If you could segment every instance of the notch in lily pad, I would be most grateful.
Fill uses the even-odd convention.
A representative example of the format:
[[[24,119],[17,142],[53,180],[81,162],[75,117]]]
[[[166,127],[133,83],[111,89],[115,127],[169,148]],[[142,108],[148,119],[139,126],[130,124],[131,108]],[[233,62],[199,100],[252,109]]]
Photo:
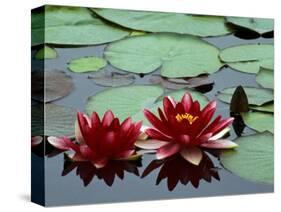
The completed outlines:
[[[231,113],[237,114],[241,112],[247,112],[249,111],[249,107],[248,98],[244,89],[241,85],[237,87],[232,96],[230,105],[230,109]]]

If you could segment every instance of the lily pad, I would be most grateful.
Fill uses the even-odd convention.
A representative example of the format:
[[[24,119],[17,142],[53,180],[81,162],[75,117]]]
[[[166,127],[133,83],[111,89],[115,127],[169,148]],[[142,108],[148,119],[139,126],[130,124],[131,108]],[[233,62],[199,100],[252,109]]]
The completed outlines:
[[[260,106],[265,103],[273,101],[274,98],[272,90],[259,88],[249,87],[243,87],[247,95],[248,99],[248,103],[251,105],[255,105]],[[232,96],[236,88],[234,87],[232,88],[227,88],[219,92],[217,96],[221,101],[228,103],[232,102],[231,101]]]
[[[54,104],[49,103],[44,106],[43,104],[32,106],[32,135],[58,136],[74,136],[75,131],[74,130],[75,123],[76,117],[76,110],[72,108],[61,106]],[[44,119],[45,116],[45,121]]]
[[[241,114],[243,118],[244,123],[249,127],[259,132],[263,132],[268,131],[272,133],[274,133],[274,118],[273,114],[269,113],[265,113],[256,111],[255,112],[251,112],[243,113]]]
[[[158,108],[159,107],[163,109],[163,100],[164,96],[169,96],[173,97],[176,101],[180,101],[183,95],[187,92],[188,92],[191,94],[194,101],[196,100],[199,101],[201,108],[203,108],[206,104],[207,106],[208,101],[207,97],[202,94],[199,92],[193,90],[187,89],[180,89],[182,90],[172,91],[174,92],[169,92],[161,96],[161,98],[159,98],[159,100],[147,107],[145,108],[156,114],[158,114],[157,110]],[[134,115],[132,117],[133,120],[141,120],[143,121],[143,125],[150,125],[150,124],[146,119],[144,116],[142,109],[141,111],[139,111]]]
[[[71,92],[74,88],[74,86],[72,78],[64,73],[63,71],[55,70],[51,71],[36,71],[32,72],[32,99],[42,102],[50,102],[61,98],[66,96],[71,93]],[[44,85],[44,81],[45,83],[45,88]]]
[[[226,17],[227,23],[230,23],[236,26],[248,29],[256,32],[260,34],[261,34],[275,30],[274,29],[274,21],[273,19],[257,18],[236,17]]]
[[[224,17],[213,16],[193,15],[181,14],[177,13],[157,12],[135,11],[124,10],[106,9],[93,9],[95,13],[104,18],[110,21],[125,27],[136,30],[151,32],[170,32],[182,34],[188,34],[205,37],[210,36],[215,36],[228,34],[232,31],[225,25],[225,21]]]
[[[91,57],[85,57],[71,60],[69,64],[68,62],[68,68],[73,72],[77,73],[81,73],[88,72],[97,71],[101,69],[107,65],[107,62],[102,58],[93,56]]]
[[[135,76],[133,74],[123,73],[114,72],[100,71],[88,76],[88,79],[91,79],[95,84],[103,86],[111,87],[115,87],[128,85],[132,84],[135,80]]]
[[[274,48],[272,44],[244,44],[246,45],[242,45],[230,47],[222,50],[220,54],[220,57],[222,61],[227,63],[230,67],[236,70],[248,73],[257,73],[260,69],[260,67],[273,67],[274,61]]]
[[[111,42],[122,38],[129,35],[129,31],[126,30],[119,27],[115,27],[107,23],[99,18],[90,10],[86,8],[78,7],[54,6],[47,5],[39,12],[32,12],[32,46],[41,44],[45,43],[52,44],[75,45],[90,45],[101,44]]]
[[[264,104],[260,106],[255,106],[251,105],[250,107],[252,110],[264,112],[272,112],[273,114],[274,110],[274,104],[272,103],[267,103],[269,104]]]
[[[263,87],[265,88],[274,89],[274,71],[270,69],[263,68],[262,67],[256,77],[256,81]]]
[[[49,59],[53,59],[57,57],[57,53],[55,49],[48,46],[44,46],[44,47],[38,50],[35,55],[35,59],[40,60]]]
[[[136,36],[124,39],[111,44],[106,48],[105,55],[107,60],[114,66],[119,69],[135,73],[142,73],[144,74],[152,72],[159,68],[161,71],[161,75],[169,78],[186,77],[198,76],[200,74],[209,74],[218,71],[222,65],[218,58],[219,50],[210,44],[198,38],[187,35],[165,34],[149,34],[142,36]]]
[[[207,85],[211,85],[215,82],[208,78],[208,76],[203,76],[188,78],[169,78],[163,77],[160,75],[151,75],[149,79],[149,81],[153,84],[160,84],[166,88],[171,89],[177,89],[190,88],[194,88],[203,86]]]
[[[103,115],[105,111],[110,109],[119,119],[123,120],[128,117],[131,116],[140,111],[144,108],[149,106],[155,102],[157,98],[163,94],[163,90],[160,86],[138,85],[132,86],[127,86],[109,89],[98,93],[87,100],[86,107],[86,111],[89,115],[95,110],[99,115]]]
[[[264,183],[268,183],[272,184],[274,181],[274,139],[272,133],[264,133],[260,134],[256,134],[248,136],[243,137],[239,137],[236,141],[240,147],[235,150],[224,152],[221,156],[221,161],[224,167],[233,173],[243,178],[251,181]]]

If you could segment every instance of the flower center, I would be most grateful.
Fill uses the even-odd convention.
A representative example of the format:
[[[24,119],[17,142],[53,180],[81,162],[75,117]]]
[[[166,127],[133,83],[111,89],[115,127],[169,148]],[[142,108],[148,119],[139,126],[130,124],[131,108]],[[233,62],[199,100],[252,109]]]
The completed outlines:
[[[198,116],[194,116],[188,113],[183,114],[179,114],[179,113],[174,117],[176,118],[178,122],[180,122],[185,119],[189,122],[190,126],[191,125],[199,118]]]

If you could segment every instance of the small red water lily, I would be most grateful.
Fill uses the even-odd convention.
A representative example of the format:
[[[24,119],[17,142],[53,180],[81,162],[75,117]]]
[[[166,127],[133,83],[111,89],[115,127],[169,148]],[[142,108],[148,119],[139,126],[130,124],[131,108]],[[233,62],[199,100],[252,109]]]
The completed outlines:
[[[200,110],[200,105],[198,101],[194,101],[189,93],[185,93],[180,102],[176,102],[173,98],[166,96],[163,101],[163,106],[164,112],[158,107],[159,118],[148,110],[144,109],[144,114],[153,127],[147,128],[146,133],[152,139],[145,141],[137,141],[136,146],[146,149],[157,149],[156,158],[161,159],[166,158],[179,152],[183,158],[195,165],[199,165],[203,155],[201,149],[197,147],[222,149],[229,148],[233,148],[237,147],[237,144],[229,140],[221,139],[229,130],[228,126],[233,122],[233,118],[222,119],[221,114],[212,121],[211,121],[216,109],[216,102],[214,101],[209,102],[206,107]]]
[[[72,156],[72,160],[77,161],[89,161],[97,168],[102,168],[111,160],[128,159],[134,155],[135,151],[134,146],[135,142],[140,134],[141,122],[133,123],[129,117],[120,124],[119,119],[115,117],[111,110],[107,110],[101,120],[96,112],[92,112],[91,118],[80,112],[77,113],[77,120],[75,133],[76,139],[76,143],[72,142],[68,137],[48,137],[48,141],[57,148],[63,150],[72,150],[76,153]]]

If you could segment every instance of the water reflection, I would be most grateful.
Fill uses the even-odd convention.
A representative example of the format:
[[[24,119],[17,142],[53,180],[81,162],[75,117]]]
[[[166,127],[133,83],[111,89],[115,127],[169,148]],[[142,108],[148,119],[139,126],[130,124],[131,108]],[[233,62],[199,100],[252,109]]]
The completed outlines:
[[[35,136],[37,137],[41,137],[42,139],[43,140],[39,143],[36,143],[36,145],[31,145],[31,152],[39,157],[42,157],[47,156],[49,158],[54,157],[62,153],[64,151],[59,150],[55,148],[50,144],[49,143],[46,138],[48,138],[45,136],[43,137],[39,136]],[[32,141],[34,137],[30,139],[32,143],[34,141]]]
[[[176,187],[179,182],[184,185],[186,185],[190,182],[194,188],[198,188],[201,180],[203,179],[207,182],[211,182],[213,177],[214,178],[219,181],[220,179],[218,172],[218,168],[214,166],[213,162],[208,156],[204,152],[202,162],[197,166],[190,163],[184,159],[178,154],[166,159],[162,160],[155,160],[150,163],[144,171],[141,177],[144,178],[152,172],[160,167],[161,167],[156,180],[156,185],[161,184],[159,183],[167,177],[167,188],[171,191]]]
[[[88,186],[90,183],[94,178],[95,177],[99,180],[103,180],[109,187],[113,185],[116,176],[122,180],[124,179],[125,172],[126,172],[139,176],[139,172],[138,167],[142,166],[141,160],[131,161],[110,161],[105,167],[98,169],[89,162],[73,162],[66,159],[65,158],[64,166],[62,174],[62,176],[66,176],[67,175],[75,169],[76,169],[76,175],[80,177],[83,182],[84,186]]]

